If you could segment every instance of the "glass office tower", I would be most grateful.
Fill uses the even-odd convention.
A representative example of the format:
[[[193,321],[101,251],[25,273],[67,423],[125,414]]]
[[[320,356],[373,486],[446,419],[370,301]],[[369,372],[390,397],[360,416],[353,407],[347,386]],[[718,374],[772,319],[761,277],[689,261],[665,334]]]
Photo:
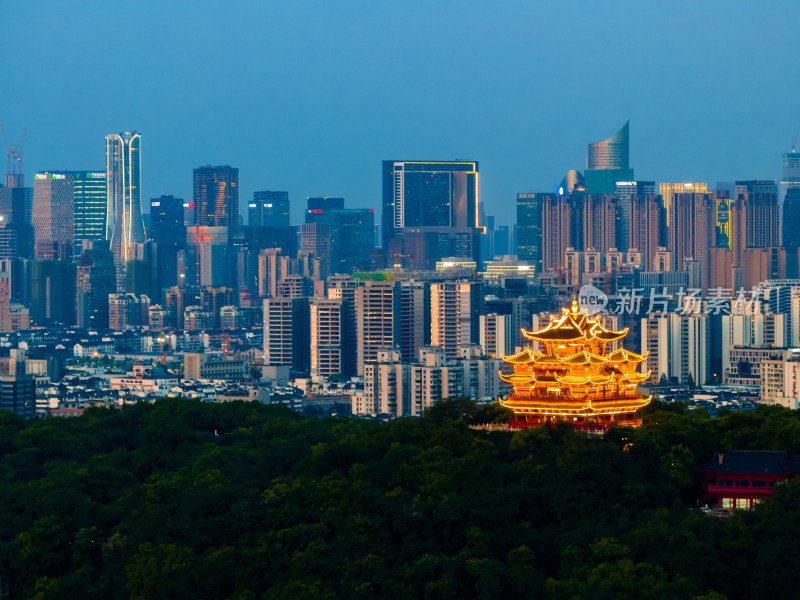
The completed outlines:
[[[194,175],[193,194],[195,225],[216,227],[223,226],[232,228],[239,226],[239,169],[228,166],[212,166],[208,165],[194,169]]]
[[[478,178],[478,161],[405,161],[385,160],[383,164],[383,199],[382,232],[383,245],[385,249],[402,228],[441,227],[478,228],[479,176]]]
[[[781,179],[779,185],[779,201],[781,205],[784,203],[787,193],[791,189],[800,189],[800,153],[796,152],[793,147],[792,152],[782,154],[782,170]]]
[[[158,243],[162,244],[185,245],[186,229],[184,223],[184,199],[169,195],[163,195],[158,198],[151,199],[150,206],[150,223],[149,238]]]
[[[83,241],[92,241],[104,239],[106,231],[107,203],[107,196],[106,173],[102,171],[73,171],[73,180],[74,226],[74,239],[76,244]]]
[[[290,224],[290,208],[288,192],[284,191],[275,191],[265,190],[253,192],[253,200],[248,207],[248,225],[253,226],[276,227],[288,227]]]

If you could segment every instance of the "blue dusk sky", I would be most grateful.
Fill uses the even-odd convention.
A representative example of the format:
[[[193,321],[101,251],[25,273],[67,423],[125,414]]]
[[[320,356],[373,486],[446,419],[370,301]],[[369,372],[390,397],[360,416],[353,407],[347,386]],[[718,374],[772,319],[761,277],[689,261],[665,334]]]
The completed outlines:
[[[37,169],[103,169],[105,134],[136,128],[142,132],[142,198],[146,211],[150,198],[166,193],[191,198],[193,167],[230,164],[240,169],[240,203],[244,207],[256,189],[289,190],[294,222],[300,222],[306,196],[345,196],[347,207],[380,209],[382,159],[467,159],[480,161],[481,199],[500,224],[514,223],[516,192],[554,191],[567,169],[585,169],[587,143],[607,138],[631,119],[631,163],[638,179],[662,181],[718,181],[780,177],[780,153],[787,152],[800,125],[800,3],[795,0],[739,1],[599,2],[595,0],[471,2],[229,1],[0,1],[2,74],[0,81],[0,117],[13,144],[28,127],[22,164],[29,186]]]

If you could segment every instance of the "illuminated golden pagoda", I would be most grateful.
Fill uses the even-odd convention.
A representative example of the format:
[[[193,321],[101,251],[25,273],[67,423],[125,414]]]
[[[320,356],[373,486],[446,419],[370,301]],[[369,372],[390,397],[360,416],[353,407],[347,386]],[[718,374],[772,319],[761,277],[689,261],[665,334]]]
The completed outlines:
[[[514,386],[514,393],[509,395],[507,400],[500,400],[502,405],[514,411],[517,426],[536,426],[565,420],[580,429],[606,429],[614,425],[639,426],[642,421],[635,416],[636,411],[650,402],[652,396],[644,397],[636,391],[637,384],[648,379],[651,373],[638,373],[638,367],[648,356],[633,353],[621,348],[608,353],[605,345],[624,338],[629,330],[615,331],[604,328],[598,317],[591,318],[580,311],[577,302],[574,298],[571,307],[562,309],[561,316],[551,316],[547,326],[537,332],[521,331],[527,340],[540,342],[545,352],[532,352],[529,348],[516,355],[503,357],[504,362],[514,368],[514,374],[500,374],[501,379]]]

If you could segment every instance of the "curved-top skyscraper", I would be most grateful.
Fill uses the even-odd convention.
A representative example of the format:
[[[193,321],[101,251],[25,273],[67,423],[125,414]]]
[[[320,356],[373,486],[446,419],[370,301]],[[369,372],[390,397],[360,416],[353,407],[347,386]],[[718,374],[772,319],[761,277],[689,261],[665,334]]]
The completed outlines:
[[[106,135],[107,203],[106,238],[109,242],[119,271],[130,257],[132,244],[145,242],[145,236],[140,197],[140,133],[136,131]]]
[[[588,144],[587,169],[629,169],[629,121],[627,121],[623,127],[616,133],[605,140]]]
[[[616,193],[617,182],[632,182],[634,178],[633,170],[629,165],[629,120],[617,133],[605,140],[588,144],[587,167],[584,174],[586,193],[591,194],[603,194],[612,195]]]

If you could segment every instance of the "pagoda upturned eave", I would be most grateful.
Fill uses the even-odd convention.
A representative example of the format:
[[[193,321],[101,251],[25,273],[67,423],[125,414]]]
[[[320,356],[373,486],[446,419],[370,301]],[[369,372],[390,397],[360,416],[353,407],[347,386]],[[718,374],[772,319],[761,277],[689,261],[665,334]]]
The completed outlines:
[[[587,344],[596,341],[603,343],[611,342],[624,338],[628,332],[628,328],[618,331],[608,330],[597,320],[589,320],[585,314],[577,312],[577,305],[573,303],[573,309],[562,309],[562,315],[558,318],[552,316],[547,326],[537,331],[522,330],[523,337],[528,340],[546,343],[562,342],[566,343],[582,341]]]

